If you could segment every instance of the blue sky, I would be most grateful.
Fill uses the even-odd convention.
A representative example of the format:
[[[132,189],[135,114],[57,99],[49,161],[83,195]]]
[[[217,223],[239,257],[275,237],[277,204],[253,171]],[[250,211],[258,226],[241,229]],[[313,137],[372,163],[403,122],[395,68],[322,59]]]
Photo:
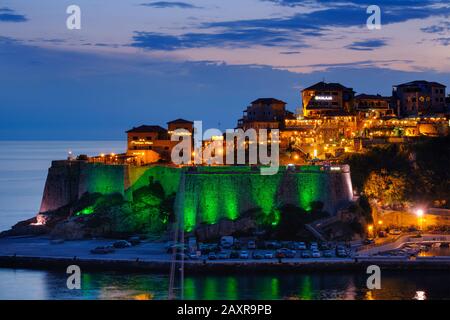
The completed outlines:
[[[122,139],[127,128],[142,124],[164,124],[169,120],[180,117],[204,121],[206,127],[232,128],[249,102],[259,97],[274,97],[287,101],[290,111],[300,107],[300,90],[318,81],[335,81],[354,88],[356,92],[390,94],[392,85],[416,79],[435,80],[450,86],[450,1],[428,0],[383,0],[379,1],[349,0],[340,1],[322,0],[223,0],[171,1],[125,0],[112,2],[107,0],[37,1],[14,0],[0,2],[0,139]],[[382,30],[368,30],[365,25],[368,15],[365,9],[375,3],[382,9]],[[66,29],[66,7],[72,4],[81,6],[82,30]]]

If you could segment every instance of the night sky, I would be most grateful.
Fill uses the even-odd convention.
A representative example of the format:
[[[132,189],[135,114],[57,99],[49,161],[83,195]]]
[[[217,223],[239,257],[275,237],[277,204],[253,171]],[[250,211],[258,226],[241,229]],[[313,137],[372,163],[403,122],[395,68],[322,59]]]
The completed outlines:
[[[187,1],[105,0],[37,1],[15,0],[0,2],[0,139],[12,140],[55,139],[123,139],[125,129],[142,124],[164,125],[167,121],[182,117],[191,120],[204,120],[204,127],[234,128],[245,107],[257,97],[274,97],[286,101],[291,112],[300,106],[300,90],[318,81],[340,82],[358,92],[389,95],[394,84],[414,80],[433,80],[450,86],[450,1],[426,0],[339,1],[323,0],[209,0]],[[81,30],[67,30],[66,25],[66,9],[71,3],[81,7]],[[374,4],[382,8],[382,30],[367,30],[367,7]]]

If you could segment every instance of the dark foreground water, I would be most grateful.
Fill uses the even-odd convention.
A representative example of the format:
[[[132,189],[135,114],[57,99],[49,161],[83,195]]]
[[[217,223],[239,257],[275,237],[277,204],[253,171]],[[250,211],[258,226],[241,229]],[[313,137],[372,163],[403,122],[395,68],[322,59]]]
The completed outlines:
[[[200,299],[204,300],[219,299],[231,300],[240,299],[333,299],[360,300],[383,299],[448,299],[450,295],[450,277],[449,273],[431,272],[390,273],[384,272],[382,276],[382,290],[368,290],[365,286],[366,280],[365,276],[351,273],[270,275],[242,276],[186,276],[184,295],[185,299]],[[166,299],[168,292],[168,275],[155,275],[104,273],[83,273],[82,278],[82,290],[69,290],[66,286],[66,274],[55,272],[24,270],[0,269],[0,299]]]

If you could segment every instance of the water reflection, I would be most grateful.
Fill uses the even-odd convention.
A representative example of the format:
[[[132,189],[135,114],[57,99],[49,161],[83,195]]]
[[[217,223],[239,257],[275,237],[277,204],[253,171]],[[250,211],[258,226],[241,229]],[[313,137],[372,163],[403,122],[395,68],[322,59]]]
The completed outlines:
[[[426,293],[423,291],[417,291],[415,296],[414,297],[415,300],[426,300]]]
[[[261,299],[273,300],[278,299],[311,300],[348,300],[435,299],[448,299],[450,295],[449,281],[450,275],[444,272],[427,272],[382,272],[382,290],[367,290],[366,285],[366,274],[360,273],[337,272],[326,274],[321,273],[299,274],[269,275],[244,275],[240,276],[230,275],[221,276],[213,275],[209,276],[187,275],[184,284],[184,298],[190,300],[194,299],[207,300],[223,299],[228,300],[248,299],[252,300]],[[169,283],[167,274],[146,274],[96,273],[82,273],[82,290],[69,290],[66,286],[67,275],[63,272],[54,272],[23,270],[0,269],[0,299],[135,299],[139,300],[160,299],[167,299]],[[179,282],[175,291],[176,296],[180,297]]]

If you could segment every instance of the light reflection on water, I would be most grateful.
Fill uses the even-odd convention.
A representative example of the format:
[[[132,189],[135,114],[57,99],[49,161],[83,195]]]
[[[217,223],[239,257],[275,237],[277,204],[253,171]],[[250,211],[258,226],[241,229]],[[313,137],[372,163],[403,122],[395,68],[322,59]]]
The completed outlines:
[[[186,276],[184,286],[184,297],[189,300],[194,299],[207,300],[222,299],[229,300],[248,299],[253,300],[266,299],[270,300],[279,299],[308,300],[354,300],[429,299],[447,299],[450,295],[450,276],[442,272],[386,272],[382,273],[382,290],[369,290],[365,288],[366,278],[365,274],[354,274],[347,272],[301,274],[269,275],[237,276],[233,275],[223,276]],[[166,299],[168,291],[168,274],[130,274],[108,273],[82,273],[82,290],[69,290],[66,286],[66,274],[62,272],[54,272],[27,270],[0,269],[0,299],[135,299],[139,300],[154,299]],[[179,290],[175,293],[179,297]]]

